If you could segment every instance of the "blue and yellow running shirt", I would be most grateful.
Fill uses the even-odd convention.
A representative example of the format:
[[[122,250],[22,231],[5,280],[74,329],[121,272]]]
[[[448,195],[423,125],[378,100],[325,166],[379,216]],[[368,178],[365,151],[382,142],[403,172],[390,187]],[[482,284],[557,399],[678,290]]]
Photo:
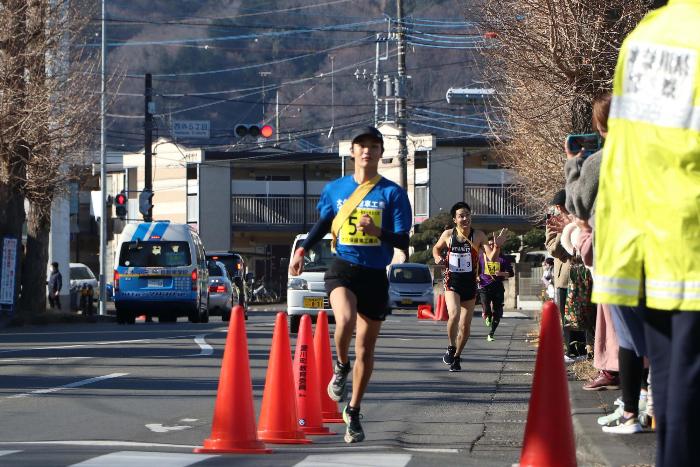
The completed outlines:
[[[375,225],[388,232],[401,233],[408,233],[412,225],[412,212],[407,193],[395,183],[382,177],[343,224],[338,235],[335,255],[349,262],[377,269],[385,268],[390,262],[393,256],[393,247],[377,237],[365,234],[357,229],[357,221],[365,214],[371,216]],[[333,218],[358,186],[351,174],[329,183],[324,189],[317,205],[321,218]]]

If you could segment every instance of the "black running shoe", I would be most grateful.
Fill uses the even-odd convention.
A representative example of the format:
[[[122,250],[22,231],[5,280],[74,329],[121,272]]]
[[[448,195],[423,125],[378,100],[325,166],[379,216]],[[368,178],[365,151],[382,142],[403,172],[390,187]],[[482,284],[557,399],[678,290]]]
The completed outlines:
[[[454,356],[451,364],[449,370],[451,372],[457,372],[461,371],[460,356]]]
[[[336,361],[334,369],[334,374],[327,387],[328,394],[331,399],[337,402],[344,400],[347,395],[347,377],[350,371],[351,367],[349,362],[342,366]]]
[[[362,427],[360,423],[362,416],[359,411],[359,409],[355,409],[349,410],[349,406],[346,406],[343,411],[343,419],[347,426],[344,440],[347,443],[355,443],[363,441],[366,438]]]
[[[443,362],[448,365],[450,365],[453,363],[454,357],[456,351],[456,347],[454,346],[448,346],[446,351],[443,357]]]

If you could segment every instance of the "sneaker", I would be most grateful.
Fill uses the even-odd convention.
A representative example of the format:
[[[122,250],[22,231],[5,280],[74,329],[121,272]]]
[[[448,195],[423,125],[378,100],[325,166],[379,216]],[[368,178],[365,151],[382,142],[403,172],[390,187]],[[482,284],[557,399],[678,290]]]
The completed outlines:
[[[347,395],[347,377],[350,371],[351,367],[349,362],[341,366],[337,360],[334,369],[334,374],[327,387],[327,393],[331,399],[337,402],[344,400]]]
[[[622,414],[619,417],[609,422],[609,423],[602,427],[602,430],[607,433],[626,434],[634,434],[642,431],[642,428],[638,420],[638,417],[634,415],[627,418]]]
[[[492,334],[488,334],[486,338],[487,341],[492,342],[495,340],[494,336]]]
[[[453,363],[455,352],[456,354],[456,347],[454,346],[448,346],[446,351],[443,357],[443,362],[448,365],[450,365]]]
[[[602,426],[604,426],[617,419],[623,414],[624,410],[622,406],[618,406],[612,413],[605,416],[602,416],[597,419],[597,423]]]
[[[490,328],[492,323],[492,317],[490,316],[485,316],[484,319],[485,326],[488,328]]]
[[[567,364],[573,364],[576,360],[568,355],[566,354],[564,354],[564,363]]]
[[[349,405],[344,408],[342,415],[343,421],[347,424],[344,440],[347,443],[355,443],[363,441],[365,437],[363,429],[360,423],[362,416],[357,409],[349,410]]]
[[[617,375],[613,375],[605,370],[601,370],[598,375],[594,380],[590,381],[583,386],[583,390],[590,390],[595,391],[609,389],[619,389],[619,378]]]
[[[451,372],[457,372],[461,371],[461,365],[460,360],[461,362],[460,356],[454,356],[451,364],[449,370]]]
[[[638,419],[640,426],[644,429],[651,429],[652,427],[652,417],[648,413],[644,411],[640,411],[638,418]]]

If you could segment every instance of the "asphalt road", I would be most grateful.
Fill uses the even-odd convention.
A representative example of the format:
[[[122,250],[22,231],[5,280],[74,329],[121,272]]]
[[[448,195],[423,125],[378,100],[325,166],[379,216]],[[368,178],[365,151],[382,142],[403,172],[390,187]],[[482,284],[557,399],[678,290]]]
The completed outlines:
[[[313,444],[306,446],[268,445],[274,453],[265,455],[209,456],[191,453],[209,436],[227,327],[217,316],[208,324],[175,323],[166,324],[138,322],[130,327],[107,322],[1,329],[0,335],[0,466],[186,466],[249,465],[337,465],[340,459],[345,465],[389,466],[506,465],[518,462],[536,351],[526,340],[526,334],[536,324],[522,312],[507,312],[493,342],[485,341],[486,329],[475,315],[472,336],[463,355],[463,372],[451,374],[440,360],[446,344],[443,322],[417,321],[414,312],[397,312],[384,325],[377,350],[375,372],[362,407],[366,442],[348,446],[341,440],[345,425],[329,425],[338,435],[312,438]],[[280,306],[256,307],[246,324],[255,410],[259,414],[275,315]]]

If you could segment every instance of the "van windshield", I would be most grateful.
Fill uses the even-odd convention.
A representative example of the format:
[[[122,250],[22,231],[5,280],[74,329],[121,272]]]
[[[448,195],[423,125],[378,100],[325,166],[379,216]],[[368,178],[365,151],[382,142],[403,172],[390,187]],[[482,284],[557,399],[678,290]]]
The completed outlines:
[[[304,261],[304,271],[309,272],[323,272],[327,270],[333,260],[333,255],[331,249],[331,239],[323,239],[310,250],[305,252]],[[294,247],[294,252],[299,246],[300,248],[303,242],[301,238]]]
[[[123,242],[119,257],[119,265],[127,267],[170,267],[187,266],[192,264],[189,246],[186,241],[135,241],[131,242]]]
[[[397,283],[428,283],[432,282],[432,278],[428,269],[412,267],[394,267],[391,271],[390,281]]]

